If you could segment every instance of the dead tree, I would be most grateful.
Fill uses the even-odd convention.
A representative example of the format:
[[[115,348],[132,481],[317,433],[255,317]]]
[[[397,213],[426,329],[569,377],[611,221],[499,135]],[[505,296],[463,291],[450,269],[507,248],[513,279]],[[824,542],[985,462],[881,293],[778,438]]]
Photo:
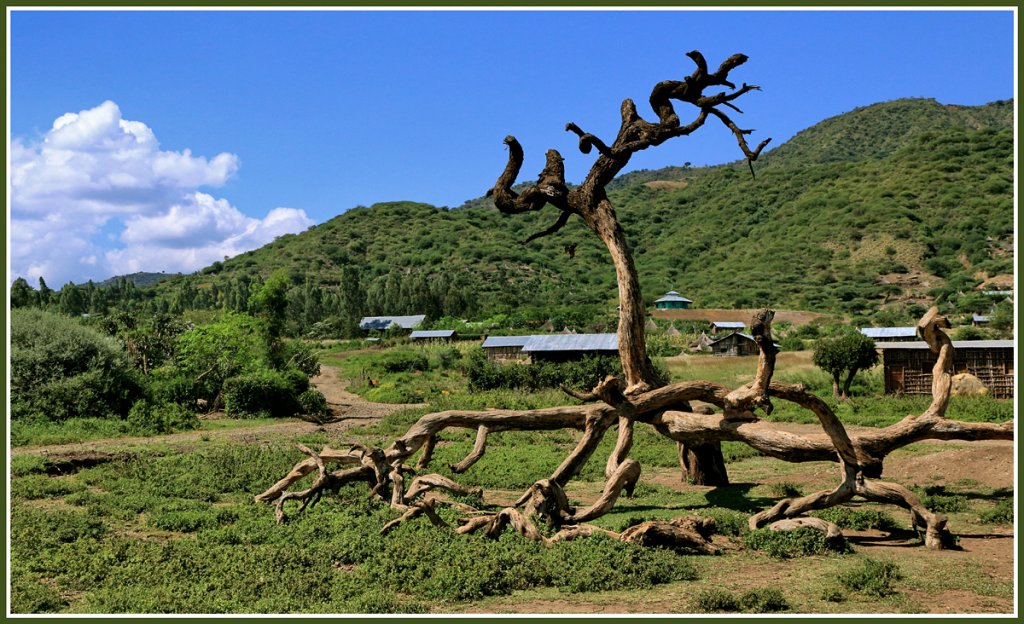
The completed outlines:
[[[649,100],[659,123],[642,120],[631,100],[623,101],[621,128],[611,145],[571,123],[565,127],[578,136],[582,153],[600,152],[584,182],[570,190],[565,182],[561,155],[551,149],[537,182],[519,193],[512,190],[523,161],[523,150],[513,136],[506,137],[509,161],[490,194],[499,210],[512,215],[554,205],[561,213],[552,226],[528,238],[526,242],[559,231],[575,214],[605,243],[614,262],[619,288],[620,314],[618,337],[624,379],[607,377],[588,393],[570,393],[584,404],[536,410],[447,411],[425,415],[387,449],[356,446],[348,451],[300,449],[310,457],[255,499],[274,505],[280,522],[286,501],[297,500],[303,508],[347,482],[367,481],[371,494],[404,513],[383,529],[418,515],[426,515],[436,524],[445,524],[433,510],[439,499],[423,497],[432,490],[467,493],[458,483],[437,474],[416,474],[428,466],[438,432],[455,427],[477,432],[472,454],[451,468],[458,474],[485,456],[488,435],[500,431],[576,429],[582,433],[575,448],[549,477],[537,481],[511,506],[494,513],[456,504],[465,515],[456,533],[482,531],[493,537],[508,528],[546,543],[608,531],[585,523],[608,512],[623,492],[630,496],[641,475],[641,465],[629,457],[635,423],[644,423],[680,445],[681,462],[694,479],[723,483],[727,478],[719,447],[722,441],[740,441],[767,455],[787,462],[836,461],[840,467],[837,487],[796,499],[787,499],[749,518],[751,528],[769,525],[779,530],[808,525],[835,534],[834,526],[805,519],[806,512],[839,504],[856,497],[909,508],[914,525],[924,529],[929,548],[941,548],[951,540],[944,515],[929,512],[910,490],[878,480],[887,453],[923,439],[1013,439],[1013,421],[1001,424],[956,422],[945,418],[951,386],[952,344],[942,329],[950,326],[934,307],[920,320],[918,331],[936,353],[932,404],[921,416],[909,416],[891,426],[851,436],[827,404],[801,386],[772,381],[777,354],[771,337],[772,310],[760,310],[751,321],[751,330],[760,352],[754,381],[734,389],[703,380],[657,386],[644,341],[644,307],[632,254],[604,189],[635,152],[693,132],[714,116],[732,131],[748,162],[755,161],[768,140],[751,150],[745,141],[749,130],[740,130],[720,107],[736,110],[735,99],[759,87],[730,83],[728,74],[747,60],[744,55],[733,55],[712,74],[699,52],[688,53],[698,68],[683,80],[656,84]],[[615,536],[626,541],[670,546],[689,552],[710,553],[711,523],[683,518],[668,522],[644,523]],[[564,488],[589,460],[608,430],[617,426],[617,442],[606,464],[607,482],[599,499],[583,510],[570,506]],[[792,402],[816,414],[824,433],[804,436],[781,431],[755,414],[773,412],[773,399]],[[671,100],[693,105],[698,111],[694,120],[682,126]],[[689,403],[697,400],[717,406],[719,413],[695,412]],[[313,472],[317,473],[310,488],[293,492],[289,487]],[[556,530],[550,538],[538,529],[534,518]],[[705,96],[706,88],[724,86],[730,90]],[[417,452],[422,452],[414,470],[405,465]],[[327,464],[339,464],[340,470],[328,471]],[[406,475],[415,475],[406,487]]]

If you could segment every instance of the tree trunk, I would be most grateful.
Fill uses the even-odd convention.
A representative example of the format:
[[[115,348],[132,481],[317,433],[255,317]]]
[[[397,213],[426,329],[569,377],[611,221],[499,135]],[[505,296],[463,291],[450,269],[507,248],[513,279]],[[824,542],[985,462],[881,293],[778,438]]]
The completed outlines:
[[[843,385],[843,399],[848,398],[851,394],[851,387],[854,377],[859,370],[855,368],[849,371]]]
[[[720,443],[716,442],[688,445],[680,442],[678,445],[680,465],[682,470],[682,479],[695,485],[712,486],[723,486],[728,485],[729,481]]]
[[[842,400],[845,398],[841,391],[840,386],[840,373],[833,373],[832,380],[832,386],[834,398],[838,400]]]
[[[616,271],[619,294],[619,322],[617,330],[618,346],[625,379],[625,394],[629,395],[648,390],[656,386],[653,366],[646,352],[645,326],[646,312],[635,266],[623,231],[608,200],[602,198],[595,213],[596,217],[591,226],[608,248]]]

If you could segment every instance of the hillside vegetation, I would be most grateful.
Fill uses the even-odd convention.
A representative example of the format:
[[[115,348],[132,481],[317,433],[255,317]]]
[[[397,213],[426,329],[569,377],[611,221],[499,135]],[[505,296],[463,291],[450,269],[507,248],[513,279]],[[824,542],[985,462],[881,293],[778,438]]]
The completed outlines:
[[[873,105],[825,120],[768,153],[757,164],[754,178],[743,162],[701,169],[684,166],[625,174],[609,193],[631,241],[647,303],[673,288],[704,308],[749,308],[766,305],[841,315],[857,323],[907,323],[934,302],[952,313],[989,312],[996,302],[979,294],[981,283],[994,276],[1013,282],[1013,158],[1012,101],[977,107],[946,106],[931,100],[907,99]],[[272,243],[186,276],[172,276],[139,294],[160,310],[217,307],[245,310],[248,293],[275,271],[284,271],[293,287],[289,300],[311,323],[330,316],[347,284],[349,301],[361,301],[348,315],[416,313],[482,318],[501,313],[531,314],[541,322],[556,310],[587,310],[591,317],[615,312],[615,276],[606,252],[578,219],[558,233],[523,246],[519,241],[555,222],[556,209],[506,217],[481,197],[453,210],[405,200],[354,208],[300,234],[283,236]]]

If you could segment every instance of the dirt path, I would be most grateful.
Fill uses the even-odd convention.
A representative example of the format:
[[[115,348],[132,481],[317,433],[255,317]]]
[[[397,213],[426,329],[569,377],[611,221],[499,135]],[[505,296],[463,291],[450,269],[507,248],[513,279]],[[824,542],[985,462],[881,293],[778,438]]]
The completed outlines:
[[[335,369],[322,365],[321,374],[311,379],[311,383],[324,394],[334,421],[323,426],[293,418],[282,419],[278,422],[220,429],[210,429],[144,437],[123,437],[92,440],[78,443],[14,447],[10,449],[10,455],[49,455],[53,456],[78,455],[104,450],[149,444],[177,444],[211,440],[233,440],[252,443],[268,437],[290,437],[313,433],[321,429],[337,433],[358,425],[369,423],[400,410],[422,406],[425,404],[390,404],[372,403],[346,390],[347,381],[338,378]]]

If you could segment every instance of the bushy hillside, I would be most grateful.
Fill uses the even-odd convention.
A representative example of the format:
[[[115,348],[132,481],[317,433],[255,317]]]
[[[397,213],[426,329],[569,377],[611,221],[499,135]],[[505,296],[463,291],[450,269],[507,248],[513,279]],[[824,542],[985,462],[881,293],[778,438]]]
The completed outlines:
[[[678,290],[703,307],[745,307],[768,305],[836,313],[856,317],[907,317],[935,299],[982,309],[991,303],[962,300],[986,277],[1012,272],[1013,189],[1012,101],[977,107],[945,106],[931,100],[901,100],[866,107],[821,122],[764,156],[753,179],[743,163],[707,168],[672,167],[659,171],[638,171],[621,177],[609,193],[634,248],[645,296],[651,301],[670,289]],[[296,286],[306,282],[327,292],[339,287],[343,266],[356,271],[373,313],[399,313],[415,292],[440,284],[440,299],[457,291],[464,299],[447,312],[484,315],[531,306],[615,306],[616,289],[612,267],[603,248],[577,220],[558,234],[523,246],[518,242],[556,220],[556,210],[513,216],[501,215],[485,199],[476,199],[454,210],[412,202],[396,202],[352,209],[301,234],[284,236],[267,246],[214,265],[195,275],[168,279],[155,287],[165,297],[182,288],[227,290],[233,280],[265,279],[273,270],[287,270]],[[574,257],[565,250],[576,244]]]

